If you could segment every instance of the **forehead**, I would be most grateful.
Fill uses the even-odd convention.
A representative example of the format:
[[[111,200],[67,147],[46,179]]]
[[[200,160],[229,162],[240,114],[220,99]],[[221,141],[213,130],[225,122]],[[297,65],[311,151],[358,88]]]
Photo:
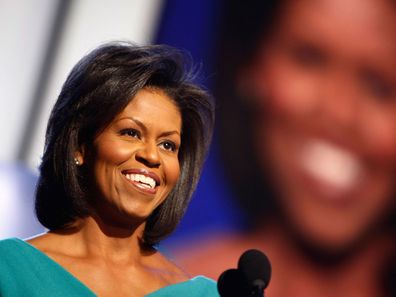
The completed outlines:
[[[116,119],[127,117],[132,117],[148,125],[160,124],[163,128],[175,129],[180,130],[182,120],[180,111],[174,100],[167,95],[163,90],[155,88],[145,88],[138,91],[137,93],[128,104],[123,111],[120,112],[116,117]]]
[[[338,33],[342,34],[352,29],[362,28],[362,30],[369,28],[383,30],[390,26],[395,25],[396,3],[392,0],[302,0],[296,1],[286,1],[282,7],[280,16],[289,21],[293,21],[293,17],[297,17],[300,23],[306,20],[314,21],[319,24],[323,24],[327,23],[331,20],[332,27],[337,27],[338,24],[344,23],[349,23],[350,26],[346,27]],[[379,34],[378,30],[374,32]]]
[[[394,1],[390,0],[301,0],[297,1],[287,1],[281,11],[276,33],[283,33],[285,29],[290,33],[298,34],[316,41],[321,42],[330,47],[334,47],[356,53],[357,52],[368,55],[373,54],[390,57],[395,57],[396,47],[396,6]]]

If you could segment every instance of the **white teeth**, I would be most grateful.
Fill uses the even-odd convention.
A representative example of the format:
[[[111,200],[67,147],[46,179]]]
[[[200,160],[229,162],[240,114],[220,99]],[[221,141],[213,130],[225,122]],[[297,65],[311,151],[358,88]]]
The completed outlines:
[[[154,188],[155,188],[156,183],[154,179],[150,177],[140,174],[125,174],[126,178],[132,181],[139,182],[143,184],[145,184],[149,187],[153,189]]]
[[[323,182],[333,186],[341,190],[346,190],[350,189],[356,185],[360,177],[362,170],[362,164],[356,156],[350,152],[340,147],[324,141],[312,141],[304,149],[301,156],[301,165],[307,172],[317,179]]]

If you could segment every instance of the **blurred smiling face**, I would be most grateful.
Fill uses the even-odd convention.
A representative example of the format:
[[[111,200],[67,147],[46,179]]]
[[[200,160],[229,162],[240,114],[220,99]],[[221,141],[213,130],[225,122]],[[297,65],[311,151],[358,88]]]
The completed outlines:
[[[166,198],[176,184],[178,179],[180,170],[178,156],[178,151],[181,144],[181,115],[178,108],[172,100],[160,90],[152,89],[141,89],[127,106],[94,141],[89,166],[93,170],[94,185],[97,195],[94,199],[93,207],[103,219],[110,218],[114,223],[133,220],[141,221],[147,218]]]
[[[349,246],[364,235],[394,208],[396,157],[396,7],[393,1],[379,0],[302,0],[288,1],[281,13],[273,32],[260,51],[250,70],[251,89],[255,91],[259,113],[255,120],[256,148],[261,159],[262,167],[268,169],[279,195],[280,203],[290,224],[300,236],[320,246],[337,249]]]

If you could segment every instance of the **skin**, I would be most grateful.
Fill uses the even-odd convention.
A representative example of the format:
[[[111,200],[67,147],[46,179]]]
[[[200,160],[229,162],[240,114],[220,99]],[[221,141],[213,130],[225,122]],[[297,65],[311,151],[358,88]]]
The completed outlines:
[[[139,91],[133,99],[121,113],[117,115],[104,131],[96,138],[91,146],[86,145],[82,150],[75,153],[81,165],[86,167],[92,177],[89,194],[92,208],[92,215],[78,221],[70,229],[53,231],[27,241],[58,263],[99,296],[142,296],[168,285],[187,280],[186,274],[154,249],[142,246],[140,240],[147,218],[166,198],[177,182],[180,172],[178,157],[178,151],[181,141],[181,114],[172,100],[160,90],[144,89]],[[126,179],[125,170],[146,170],[159,178],[159,184],[153,192]]]
[[[396,41],[396,11],[394,2],[385,0],[303,0],[287,2],[272,33],[259,48],[251,64],[242,71],[240,84],[254,99],[250,102],[257,112],[252,129],[257,133],[254,145],[263,168],[270,173],[281,211],[273,217],[263,218],[263,224],[249,234],[218,235],[180,255],[181,263],[193,274],[205,273],[214,278],[218,277],[222,271],[235,266],[241,253],[247,249],[257,248],[266,252],[272,262],[273,276],[267,294],[271,296],[381,296],[382,290],[378,278],[389,254],[394,253],[393,233],[388,230],[386,220],[393,213],[396,170]],[[311,256],[313,250],[320,254],[334,257],[334,261],[321,262]],[[315,172],[307,169],[307,159],[315,161]],[[336,172],[338,177],[344,174],[341,180],[330,177],[326,170]],[[331,161],[327,165],[324,157]]]
[[[396,57],[396,9],[384,1],[319,1],[307,0],[289,4],[282,14],[278,27],[265,46],[259,52],[251,73],[252,87],[257,93],[257,104],[262,110],[256,120],[254,129],[259,130],[255,145],[264,167],[269,168],[282,208],[295,231],[306,240],[327,249],[344,249],[364,236],[394,205],[393,199],[396,162]],[[350,163],[359,169],[353,170],[355,177],[348,177],[352,182],[345,181],[342,186],[320,177],[325,173],[312,174],[303,163],[305,158],[311,158],[312,146],[319,144],[348,157],[339,161],[335,156],[333,162]],[[339,177],[343,170],[350,171],[343,163],[335,169]],[[325,163],[320,157],[314,161]],[[321,171],[330,170],[322,165]]]

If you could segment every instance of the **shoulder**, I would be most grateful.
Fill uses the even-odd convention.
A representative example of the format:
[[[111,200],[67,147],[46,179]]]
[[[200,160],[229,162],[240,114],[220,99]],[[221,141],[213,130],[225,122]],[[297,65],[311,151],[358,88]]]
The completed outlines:
[[[45,250],[52,245],[53,239],[54,236],[52,234],[48,233],[42,233],[44,234],[39,234],[33,237],[26,239],[26,242],[31,245],[39,249],[40,250]]]
[[[18,256],[20,254],[20,250],[23,249],[23,241],[17,238],[8,238],[10,239],[6,239],[0,240],[0,260],[1,266],[4,266],[4,263],[9,261],[13,259],[14,256]]]
[[[4,239],[0,240],[0,251],[6,251],[10,248],[11,248],[15,247],[19,245],[19,241],[21,241],[21,239],[15,238],[6,238],[8,239]]]
[[[163,288],[153,293],[146,296],[147,297],[167,297],[178,296],[201,297],[218,297],[217,286],[215,281],[206,277],[202,276],[198,276],[193,278],[186,281],[171,285]]]
[[[199,297],[202,296],[209,297],[213,297],[218,296],[217,285],[217,283],[212,279],[208,278],[204,276],[197,276],[181,284],[185,286],[182,288],[183,292],[187,294],[187,293],[191,294],[188,296],[195,296]],[[194,293],[189,293],[192,292]]]
[[[189,275],[181,268],[177,265],[171,260],[158,251],[156,251],[151,258],[149,264],[151,266],[156,270],[161,272],[161,276],[165,281],[165,282],[169,284],[173,284],[183,282],[189,280]]]
[[[28,243],[28,242],[18,238],[11,238],[7,239],[0,240],[0,266],[4,268],[5,264],[9,269],[11,268],[19,270],[27,265],[34,263],[41,257],[41,253],[32,245]]]
[[[16,256],[20,257],[29,255],[32,251],[32,247],[23,240],[18,238],[10,238],[6,239],[0,240],[0,258],[1,262],[3,262],[11,259],[15,256]]]
[[[73,235],[64,235],[51,232],[43,233],[36,236],[30,238],[26,240],[27,243],[44,254],[57,262],[62,258],[69,256],[75,253],[77,249],[78,243],[76,239]]]
[[[0,240],[0,296],[22,296],[22,292],[31,282],[30,280],[35,279],[35,273],[40,267],[40,258],[34,248],[23,240],[15,238],[9,238],[11,239]]]
[[[227,269],[232,268],[237,266],[238,259],[243,252],[248,249],[254,247],[254,245],[244,237],[237,234],[217,234],[204,239],[198,239],[183,246],[175,248],[173,252],[176,256],[176,261],[192,275],[205,275],[215,279],[217,279],[221,273]]]
[[[199,275],[189,280],[189,284],[193,287],[195,287],[203,289],[210,291],[216,290],[217,292],[217,282],[212,279],[205,276]]]

